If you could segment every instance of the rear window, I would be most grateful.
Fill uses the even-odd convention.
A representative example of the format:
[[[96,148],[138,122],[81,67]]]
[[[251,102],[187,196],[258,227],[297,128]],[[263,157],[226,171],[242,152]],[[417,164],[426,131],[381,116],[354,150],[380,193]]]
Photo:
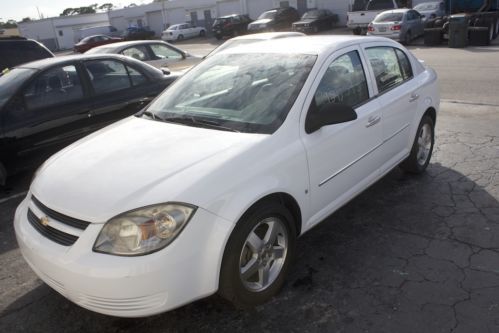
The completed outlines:
[[[21,64],[29,62],[46,58],[53,57],[53,54],[37,43],[33,41],[0,41],[0,72],[6,68],[11,68]]]
[[[394,5],[393,0],[370,0],[367,5],[366,10],[376,10],[389,9],[393,9],[394,7]]]
[[[403,13],[392,13],[388,12],[390,13],[383,13],[379,15],[375,18],[374,22],[395,22],[402,21],[403,17]]]

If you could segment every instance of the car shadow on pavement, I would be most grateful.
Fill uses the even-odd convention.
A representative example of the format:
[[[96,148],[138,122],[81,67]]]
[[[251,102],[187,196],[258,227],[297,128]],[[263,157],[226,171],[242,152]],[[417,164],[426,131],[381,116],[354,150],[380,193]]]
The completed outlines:
[[[283,290],[268,303],[249,310],[238,310],[214,295],[170,312],[142,319],[123,319],[101,315],[78,307],[42,283],[6,305],[0,312],[0,331],[7,332],[27,331],[32,332],[60,331],[65,332],[132,332],[138,329],[150,332],[181,331],[309,331],[438,332],[442,331],[469,332],[498,331],[499,319],[499,189],[496,151],[499,143],[492,138],[489,143],[478,142],[476,149],[459,150],[458,142],[451,135],[442,138],[433,162],[425,174],[417,176],[405,174],[397,168],[300,239],[297,244],[297,256]]]

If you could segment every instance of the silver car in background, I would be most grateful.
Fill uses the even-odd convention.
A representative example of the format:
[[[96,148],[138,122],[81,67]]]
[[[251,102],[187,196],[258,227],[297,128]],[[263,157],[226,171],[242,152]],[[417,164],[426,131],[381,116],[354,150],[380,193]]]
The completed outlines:
[[[393,10],[385,11],[377,15],[373,21],[369,25],[367,35],[386,37],[400,42],[407,45],[411,42],[411,40],[424,34],[424,23],[420,14],[416,10],[410,9],[397,9]]]

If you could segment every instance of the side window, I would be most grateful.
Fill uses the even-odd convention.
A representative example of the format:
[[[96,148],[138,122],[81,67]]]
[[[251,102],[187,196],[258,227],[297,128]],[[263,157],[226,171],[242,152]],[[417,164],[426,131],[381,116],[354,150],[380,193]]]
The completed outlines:
[[[58,67],[50,69],[41,74],[24,89],[23,95],[26,105],[29,110],[33,110],[52,106],[64,103],[68,103],[79,100],[83,98],[83,89],[76,69],[74,65],[68,65],[70,66]]]
[[[121,52],[121,54],[131,57],[138,60],[145,61],[150,60],[147,54],[147,49],[143,46],[134,46],[136,47],[131,47],[126,49]]]
[[[342,104],[354,107],[364,102],[369,99],[368,87],[363,67],[359,55],[357,51],[352,51],[339,57],[330,64],[319,85],[315,94],[314,98],[318,111],[323,106],[329,103],[333,103]]]
[[[126,66],[132,82],[133,86],[141,85],[142,84],[147,82],[147,78],[141,73],[133,68],[129,66]]]
[[[131,87],[131,82],[124,64],[114,60],[95,60],[86,62],[85,65],[89,74],[94,90],[97,95],[122,90]]]
[[[406,54],[402,51],[398,49],[395,49],[400,66],[403,76],[404,80],[407,80],[413,77],[413,73],[411,64]]]
[[[182,54],[164,45],[160,44],[151,44],[150,46],[153,53],[155,57],[155,59],[181,59],[183,58]]]
[[[374,73],[378,89],[380,93],[385,91],[403,82],[404,80],[394,48],[388,47],[373,47],[366,50],[371,65]]]

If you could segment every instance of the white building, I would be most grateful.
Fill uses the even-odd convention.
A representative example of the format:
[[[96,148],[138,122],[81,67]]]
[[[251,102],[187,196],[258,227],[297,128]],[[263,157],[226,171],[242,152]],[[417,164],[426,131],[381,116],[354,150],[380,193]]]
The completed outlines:
[[[118,9],[103,13],[61,17],[57,17],[35,21],[18,23],[19,29],[22,36],[38,40],[51,49],[71,49],[79,38],[79,29],[87,27],[103,25],[112,25],[119,31],[123,31],[132,26],[149,27],[159,37],[165,28],[174,24],[190,22],[198,26],[206,27],[207,31],[211,31],[211,27],[216,17],[232,14],[248,14],[252,19],[256,19],[261,13],[272,8],[290,6],[296,8],[301,14],[311,8],[328,9],[338,15],[340,25],[346,24],[346,14],[351,0],[220,0],[167,0],[160,2],[153,2],[149,4]]]
[[[50,49],[52,50],[63,49],[71,49],[78,40],[79,38],[78,30],[82,28],[109,24],[108,13],[97,13],[95,14],[88,14],[72,16],[66,16],[56,17],[33,21],[25,22],[19,22],[18,25],[19,31],[22,36],[40,41]]]

